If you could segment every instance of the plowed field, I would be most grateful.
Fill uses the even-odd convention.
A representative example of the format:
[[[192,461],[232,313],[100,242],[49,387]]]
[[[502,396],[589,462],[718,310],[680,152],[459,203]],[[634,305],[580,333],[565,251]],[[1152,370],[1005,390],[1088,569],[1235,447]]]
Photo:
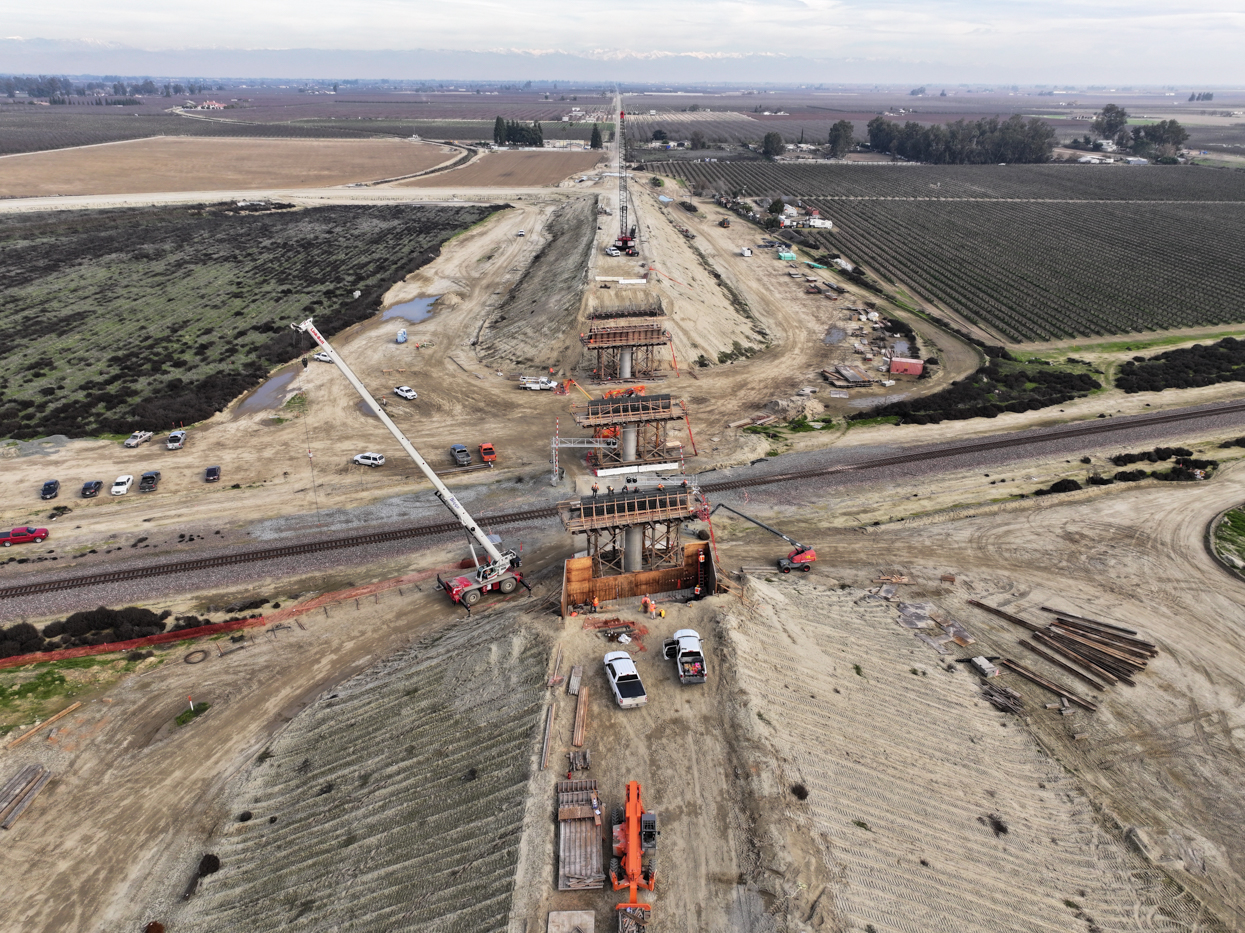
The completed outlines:
[[[591,169],[603,155],[599,152],[585,151],[551,151],[545,152],[527,151],[490,153],[483,158],[453,171],[433,174],[401,183],[405,187],[533,187],[553,185],[573,174]]]
[[[459,151],[436,145],[394,140],[303,140],[178,138],[147,139],[111,145],[16,155],[4,158],[0,175],[0,196],[17,197],[263,188],[274,186],[321,187],[400,176],[424,171],[452,158]]]

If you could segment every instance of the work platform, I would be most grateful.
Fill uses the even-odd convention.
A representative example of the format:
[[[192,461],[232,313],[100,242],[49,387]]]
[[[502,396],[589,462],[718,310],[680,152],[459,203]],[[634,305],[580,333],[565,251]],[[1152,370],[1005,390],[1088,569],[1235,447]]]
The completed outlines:
[[[658,351],[662,346],[670,346],[671,368],[678,374],[671,334],[659,322],[640,320],[612,326],[596,326],[579,336],[585,351],[595,354],[593,379],[605,382],[658,378],[658,372],[661,367]]]
[[[614,526],[627,526],[649,522],[668,522],[674,520],[690,520],[699,514],[700,508],[692,489],[683,485],[668,489],[647,489],[635,492],[625,491],[564,501],[558,504],[559,513],[567,530],[572,534],[581,533]]]
[[[568,532],[586,535],[588,557],[595,577],[677,568],[683,561],[681,534],[682,523],[702,516],[703,507],[698,494],[686,485],[667,489],[649,489],[634,492],[626,491],[566,501],[558,504],[559,514]]]
[[[687,418],[686,404],[681,400],[675,401],[671,395],[633,395],[612,398],[596,399],[583,403],[572,405],[572,413],[577,425],[581,427],[604,427],[609,426],[667,422]]]

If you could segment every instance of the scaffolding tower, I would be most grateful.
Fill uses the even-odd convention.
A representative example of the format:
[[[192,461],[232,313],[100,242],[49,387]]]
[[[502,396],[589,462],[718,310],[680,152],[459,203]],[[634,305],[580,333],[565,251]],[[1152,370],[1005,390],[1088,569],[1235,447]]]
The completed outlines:
[[[685,555],[681,539],[682,522],[700,518],[703,510],[695,489],[684,483],[680,486],[609,493],[565,501],[558,504],[559,513],[568,533],[586,535],[588,556],[593,559],[593,577],[650,571],[678,569],[684,565]]]
[[[591,465],[598,476],[620,473],[659,470],[682,460],[681,445],[668,443],[668,426],[673,422],[684,420],[694,456],[696,452],[685,402],[668,395],[632,395],[592,400],[572,406],[572,413],[577,426],[591,430],[594,438],[601,439],[617,438],[617,446],[598,446],[591,454]]]
[[[659,369],[658,348],[669,345],[673,370],[678,374],[671,333],[659,322],[642,320],[607,326],[593,326],[579,337],[585,350],[596,353],[596,365],[593,372],[597,381],[623,381],[635,379],[652,378]]]

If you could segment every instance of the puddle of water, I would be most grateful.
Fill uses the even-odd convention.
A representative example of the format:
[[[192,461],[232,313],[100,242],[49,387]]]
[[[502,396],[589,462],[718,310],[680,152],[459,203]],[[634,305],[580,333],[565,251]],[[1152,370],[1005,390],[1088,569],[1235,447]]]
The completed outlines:
[[[905,340],[898,340],[893,344],[892,351],[895,356],[907,357],[909,352],[909,343]]]
[[[846,332],[841,328],[833,325],[827,332],[822,341],[827,344],[836,344],[842,341],[846,337]]]
[[[277,408],[284,402],[285,390],[295,378],[296,372],[289,372],[279,373],[268,380],[248,398],[241,403],[238,409],[239,414],[248,413]]]
[[[361,400],[356,405],[357,410],[364,415],[371,418],[378,418],[367,402]]]
[[[393,306],[382,313],[381,320],[385,321],[395,318],[401,318],[412,324],[425,320],[432,316],[432,306],[437,301],[439,296],[419,298]]]

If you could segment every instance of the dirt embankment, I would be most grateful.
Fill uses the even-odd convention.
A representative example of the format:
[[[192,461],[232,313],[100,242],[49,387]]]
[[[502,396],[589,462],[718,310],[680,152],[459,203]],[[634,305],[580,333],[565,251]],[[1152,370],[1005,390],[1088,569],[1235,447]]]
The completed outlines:
[[[229,816],[203,844],[221,860],[221,870],[202,881],[199,892],[176,918],[176,930],[208,932],[226,929],[310,931],[332,929],[429,930],[453,920],[454,929],[493,930],[503,927],[508,912],[539,707],[546,652],[537,632],[516,627],[512,616],[457,626],[443,637],[399,653],[319,698],[248,767],[230,793]]]
[[[571,366],[579,353],[572,353],[572,342],[577,343],[576,322],[587,277],[596,223],[596,198],[570,201],[558,208],[547,224],[545,244],[533,260],[527,272],[481,329],[476,351],[479,358],[493,365],[519,365],[556,360]]]

